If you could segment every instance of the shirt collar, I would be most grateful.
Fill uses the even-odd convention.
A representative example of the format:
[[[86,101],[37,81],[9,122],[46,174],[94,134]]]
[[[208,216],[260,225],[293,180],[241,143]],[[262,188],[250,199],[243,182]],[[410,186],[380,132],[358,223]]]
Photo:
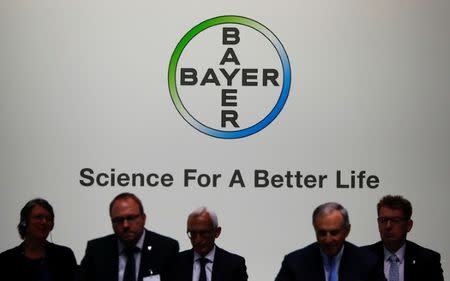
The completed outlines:
[[[401,248],[394,253],[390,252],[385,246],[383,246],[384,252],[384,261],[386,262],[390,256],[394,254],[398,257],[400,264],[403,263],[405,254],[406,242]]]
[[[335,263],[338,264],[337,262],[341,260],[343,253],[345,245],[344,244],[338,253],[338,254],[334,256]],[[328,260],[329,258],[320,248],[320,252],[324,265],[328,264]]]
[[[213,248],[205,257],[206,258],[212,263],[214,262],[214,259],[216,248],[215,244]],[[201,256],[197,253],[194,250],[194,261],[196,261],[202,257],[203,256]]]
[[[136,247],[141,251],[143,247],[145,237],[145,233],[146,231],[144,230],[141,236],[135,245],[135,247]],[[120,254],[123,254],[123,252],[126,247],[123,242],[118,239],[118,249]]]

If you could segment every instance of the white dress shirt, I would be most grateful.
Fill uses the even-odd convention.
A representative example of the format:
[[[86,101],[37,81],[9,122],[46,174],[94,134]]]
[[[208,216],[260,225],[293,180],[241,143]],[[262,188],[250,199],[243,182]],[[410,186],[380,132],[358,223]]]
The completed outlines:
[[[206,277],[207,281],[211,281],[214,258],[215,252],[216,247],[214,246],[212,250],[204,257],[210,261],[205,265]],[[193,273],[192,277],[192,281],[198,281],[200,275],[201,267],[199,259],[202,257],[194,251]]]
[[[118,281],[123,281],[127,260],[127,256],[125,252],[124,251],[126,247],[125,246],[119,239],[118,242],[119,262]],[[140,267],[141,255],[142,250],[145,237],[145,231],[143,231],[143,233],[139,239],[135,246],[140,249],[134,254],[135,262],[135,268],[136,280],[138,279],[139,271]]]

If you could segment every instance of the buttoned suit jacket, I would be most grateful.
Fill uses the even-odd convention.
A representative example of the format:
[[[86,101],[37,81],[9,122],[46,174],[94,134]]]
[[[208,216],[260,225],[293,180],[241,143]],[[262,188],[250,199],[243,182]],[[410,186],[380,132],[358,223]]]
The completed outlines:
[[[404,281],[421,281],[425,280],[430,281],[444,281],[440,259],[440,254],[436,252],[418,245],[410,241],[406,241],[405,253],[404,276]],[[377,243],[363,247],[364,248],[369,250],[375,254],[382,265],[384,265],[384,249],[382,241],[377,242]]]
[[[224,250],[216,246],[212,271],[211,281],[247,281],[248,277],[246,270],[245,259],[242,257]],[[194,251],[191,249],[179,253],[177,260],[173,268],[173,272],[172,281],[192,281],[194,258]]]
[[[80,276],[82,281],[118,281],[119,262],[118,241],[117,235],[113,234],[92,240],[87,243],[85,255],[81,263],[81,272]],[[138,281],[142,281],[144,277],[155,274],[159,274],[162,281],[167,280],[167,275],[171,264],[175,261],[179,248],[178,242],[172,238],[166,237],[151,231],[145,230],[145,237],[141,253],[141,259],[138,277]]]
[[[320,245],[316,242],[285,256],[280,270],[275,281],[326,281],[323,262],[320,252]],[[385,280],[381,265],[377,263],[376,256],[370,252],[362,249],[348,242],[344,242],[344,248],[339,267],[339,281],[381,281]]]

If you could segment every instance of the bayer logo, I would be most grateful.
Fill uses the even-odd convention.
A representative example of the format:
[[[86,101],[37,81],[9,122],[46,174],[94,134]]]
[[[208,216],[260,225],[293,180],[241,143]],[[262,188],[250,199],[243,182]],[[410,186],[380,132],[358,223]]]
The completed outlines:
[[[189,31],[181,40],[173,53],[169,67],[169,86],[171,97],[178,111],[188,123],[198,130],[210,136],[229,139],[246,137],[260,131],[273,121],[282,109],[288,97],[291,77],[288,57],[281,43],[275,35],[263,25],[250,19],[236,16],[223,16],[204,21]]]

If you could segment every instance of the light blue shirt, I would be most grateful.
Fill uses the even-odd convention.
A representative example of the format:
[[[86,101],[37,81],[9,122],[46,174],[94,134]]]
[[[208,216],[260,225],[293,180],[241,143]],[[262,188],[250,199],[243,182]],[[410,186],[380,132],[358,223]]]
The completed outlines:
[[[214,246],[212,250],[204,257],[210,261],[205,265],[206,277],[207,281],[211,281],[214,258],[215,252],[216,247]],[[199,259],[202,257],[194,251],[193,273],[192,277],[192,281],[198,281],[200,275],[201,267]]]
[[[339,280],[339,270],[340,264],[342,257],[344,249],[344,244],[341,249],[338,253],[334,258],[336,271],[337,271],[336,274]],[[324,253],[323,253],[321,249],[320,253],[322,258],[326,281],[328,281],[328,279],[330,268],[326,265],[328,265],[328,256]]]

